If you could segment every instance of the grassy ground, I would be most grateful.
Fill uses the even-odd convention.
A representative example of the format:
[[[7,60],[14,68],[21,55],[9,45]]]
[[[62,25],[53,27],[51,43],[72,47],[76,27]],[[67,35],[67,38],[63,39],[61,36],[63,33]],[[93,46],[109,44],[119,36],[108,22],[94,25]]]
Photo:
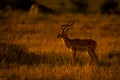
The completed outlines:
[[[110,15],[112,16],[102,15],[79,15],[69,14],[57,16],[49,15],[45,16],[42,14],[36,15],[29,15],[26,13],[19,13],[15,12],[10,15],[8,14],[3,14],[5,15],[0,21],[0,56],[1,54],[0,61],[0,80],[119,80],[120,78],[120,68],[119,70],[120,64],[120,42],[119,44],[120,39],[119,34],[120,36],[120,27],[119,29],[120,21],[120,16]],[[76,60],[76,64],[72,66],[72,61],[71,54],[67,48],[62,44],[61,40],[56,38],[56,37],[59,32],[61,25],[67,23],[70,17],[73,20],[75,20],[75,24],[70,29],[68,33],[69,37],[72,38],[79,38],[83,39],[86,38],[90,39],[89,38],[93,39],[97,41],[97,47],[96,52],[98,56],[100,66],[98,67],[97,65],[93,64],[88,64],[90,63],[90,59],[89,55],[78,52],[77,55]]]

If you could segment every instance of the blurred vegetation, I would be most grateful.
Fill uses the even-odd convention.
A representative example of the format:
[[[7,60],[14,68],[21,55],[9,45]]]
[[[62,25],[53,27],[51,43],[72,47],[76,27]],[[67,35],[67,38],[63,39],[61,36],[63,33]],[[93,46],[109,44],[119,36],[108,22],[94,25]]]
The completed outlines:
[[[78,12],[83,13],[87,13],[87,11],[89,6],[88,5],[88,1],[86,0],[82,1],[84,0],[71,0],[71,3],[75,4],[73,5],[76,6],[77,10],[77,14]]]
[[[118,0],[99,0],[101,1],[95,0],[69,0],[66,1],[62,0],[53,1],[43,0],[45,1],[41,0],[14,0],[16,1],[8,0],[0,0],[0,9],[2,9],[6,11],[11,10],[20,10],[29,11],[31,9],[32,5],[36,5],[34,7],[34,11],[37,7],[38,11],[38,12],[43,13],[57,14],[66,13],[80,13],[89,14],[93,13],[112,14],[116,13],[114,14],[120,14],[120,1]],[[32,9],[33,11],[33,8]]]
[[[102,14],[120,14],[119,3],[116,1],[112,0],[108,0],[106,1],[102,4],[102,5],[100,9]]]

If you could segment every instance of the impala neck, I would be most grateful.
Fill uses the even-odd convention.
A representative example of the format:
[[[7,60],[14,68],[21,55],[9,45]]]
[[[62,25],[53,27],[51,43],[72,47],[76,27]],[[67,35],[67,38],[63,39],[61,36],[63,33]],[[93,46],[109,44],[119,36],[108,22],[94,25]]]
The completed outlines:
[[[68,34],[65,34],[62,39],[63,42],[69,49],[71,45],[71,42],[68,36],[66,35]]]

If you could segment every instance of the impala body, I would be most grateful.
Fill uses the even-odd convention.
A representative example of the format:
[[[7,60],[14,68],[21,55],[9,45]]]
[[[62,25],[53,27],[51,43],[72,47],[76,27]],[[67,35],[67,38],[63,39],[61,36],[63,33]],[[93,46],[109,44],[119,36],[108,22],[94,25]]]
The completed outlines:
[[[61,30],[61,31],[57,36],[57,38],[61,38],[66,47],[70,49],[71,51],[72,49],[73,63],[75,62],[76,51],[87,51],[89,54],[92,60],[95,60],[93,61],[98,62],[98,59],[96,53],[95,55],[95,51],[97,43],[97,42],[91,39],[70,39],[67,34],[68,29],[69,31],[69,26],[72,26],[74,23],[69,24],[69,23],[65,25],[62,25]]]

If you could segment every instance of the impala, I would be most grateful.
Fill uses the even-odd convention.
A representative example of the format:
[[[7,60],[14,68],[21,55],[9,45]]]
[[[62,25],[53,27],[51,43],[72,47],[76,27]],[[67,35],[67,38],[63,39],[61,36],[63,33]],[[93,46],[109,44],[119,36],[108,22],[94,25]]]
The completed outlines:
[[[91,62],[93,59],[97,64],[98,60],[97,55],[96,56],[95,51],[97,43],[95,40],[89,39],[70,39],[67,34],[67,31],[70,29],[68,28],[74,24],[74,22],[70,23],[69,21],[67,24],[61,26],[61,31],[57,36],[57,38],[61,38],[66,47],[69,48],[70,51],[72,51],[72,55],[73,61],[72,59],[73,63],[75,62],[76,52],[79,51],[87,51],[91,58]]]

